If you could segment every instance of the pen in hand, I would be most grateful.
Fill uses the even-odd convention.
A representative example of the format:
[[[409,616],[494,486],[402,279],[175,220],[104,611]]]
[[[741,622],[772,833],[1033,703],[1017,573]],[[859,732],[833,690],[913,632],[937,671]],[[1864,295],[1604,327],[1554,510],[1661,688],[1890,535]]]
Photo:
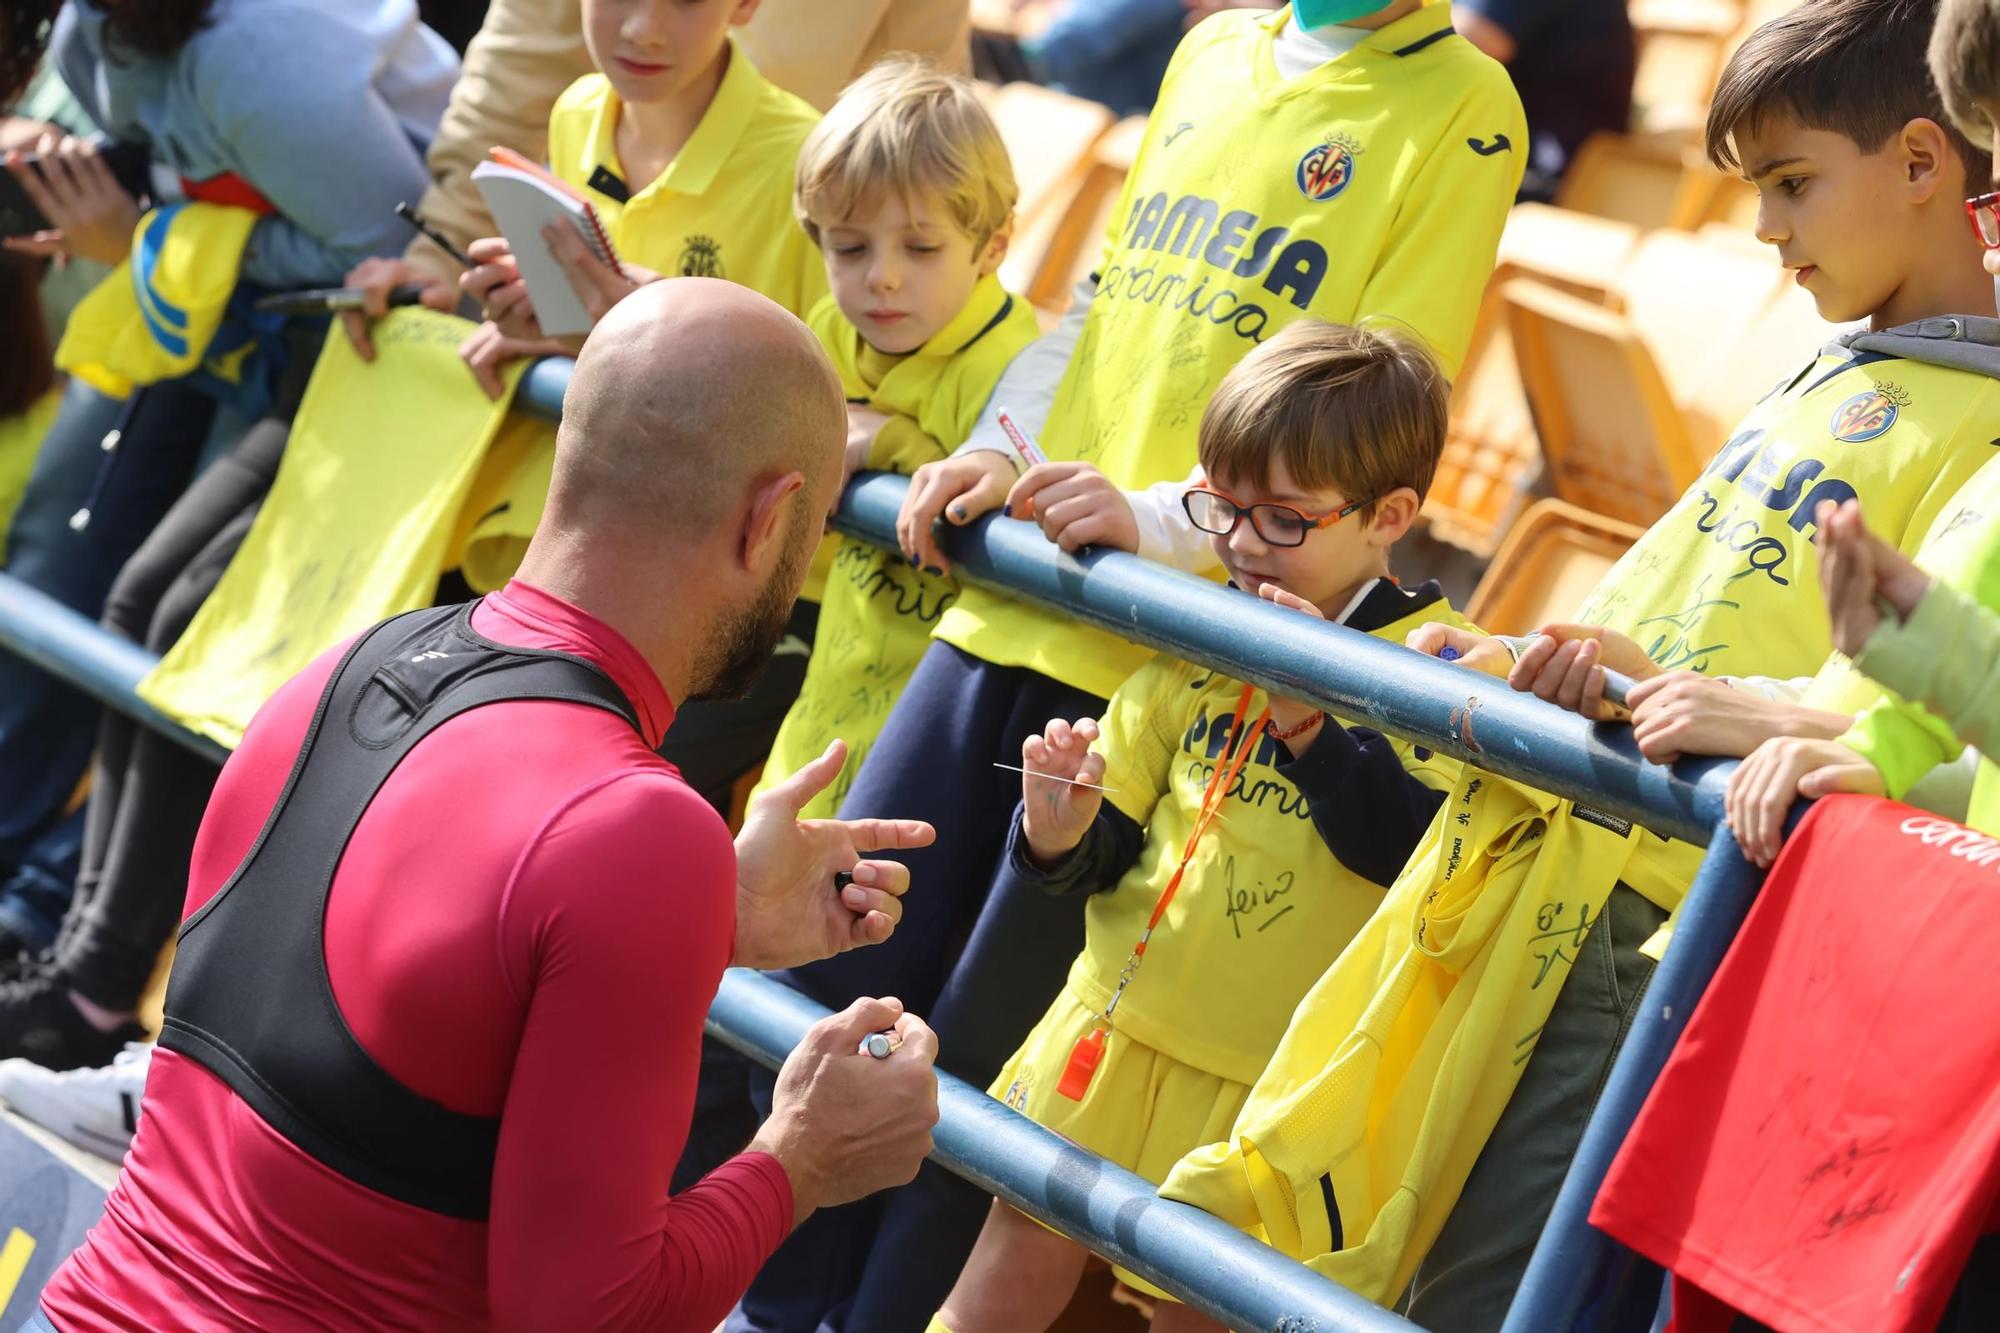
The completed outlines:
[[[475,263],[434,226],[406,202],[399,202],[394,206],[397,215],[443,250],[465,269],[476,267]]]

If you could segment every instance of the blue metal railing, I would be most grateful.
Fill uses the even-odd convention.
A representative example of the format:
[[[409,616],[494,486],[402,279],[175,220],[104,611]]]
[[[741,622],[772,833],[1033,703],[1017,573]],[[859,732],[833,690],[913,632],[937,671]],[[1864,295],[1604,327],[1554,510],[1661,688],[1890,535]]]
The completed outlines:
[[[1675,944],[1655,974],[1508,1317],[1507,1329],[1523,1333],[1588,1326],[1618,1288],[1630,1256],[1587,1224],[1587,1212],[1611,1160],[1762,880],[1720,825],[1729,761],[1692,761],[1668,770],[1642,761],[1623,728],[1602,728],[1487,679],[1350,630],[1303,617],[1117,552],[1066,556],[1029,525],[992,517],[946,534],[956,573],[1388,732],[1632,819],[1658,832],[1711,846],[1682,910]],[[942,1075],[936,1156],[948,1167],[1238,1329],[1367,1330],[1413,1327],[1200,1212],[1158,1199],[1150,1184],[1073,1147],[949,1075]],[[132,691],[151,659],[49,600],[0,575],[0,647],[11,648],[139,720],[210,754],[215,748],[144,705]],[[731,973],[710,1010],[712,1032],[773,1067],[823,1009],[760,976]],[[852,485],[835,520],[844,533],[893,547],[894,518],[906,485],[902,478],[868,475]],[[530,368],[517,395],[523,409],[556,416],[570,363],[548,359]]]

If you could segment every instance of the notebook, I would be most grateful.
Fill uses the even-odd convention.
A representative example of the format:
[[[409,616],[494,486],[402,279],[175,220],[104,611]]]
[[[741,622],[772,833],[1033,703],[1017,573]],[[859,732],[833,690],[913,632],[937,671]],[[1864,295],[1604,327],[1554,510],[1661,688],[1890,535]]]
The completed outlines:
[[[597,258],[616,271],[620,264],[597,212],[586,196],[542,167],[502,146],[491,149],[491,160],[477,164],[471,174],[503,236],[509,241],[543,332],[551,336],[588,333],[591,318],[540,233],[551,222],[568,223]]]

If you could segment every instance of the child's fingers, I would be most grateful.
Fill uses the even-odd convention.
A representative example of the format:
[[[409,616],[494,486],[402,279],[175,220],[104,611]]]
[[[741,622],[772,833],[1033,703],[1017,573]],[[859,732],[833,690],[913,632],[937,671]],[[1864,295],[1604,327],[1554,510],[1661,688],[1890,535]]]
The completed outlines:
[[[1102,784],[1105,771],[1105,759],[1100,753],[1089,752],[1079,766],[1076,775],[1080,780],[1094,784]]]
[[[1068,721],[1057,717],[1048,723],[1045,734],[1050,744],[1062,748],[1066,748],[1071,744],[1072,730]]]

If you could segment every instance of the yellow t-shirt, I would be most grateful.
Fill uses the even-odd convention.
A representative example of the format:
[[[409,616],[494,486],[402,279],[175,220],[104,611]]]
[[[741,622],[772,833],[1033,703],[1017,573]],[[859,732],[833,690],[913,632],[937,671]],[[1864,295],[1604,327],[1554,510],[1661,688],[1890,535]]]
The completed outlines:
[[[935,622],[958,593],[956,581],[915,570],[898,552],[840,537],[822,603],[815,644],[802,687],[774,741],[758,790],[782,780],[819,755],[835,737],[846,738],[849,752],[841,773],[802,813],[807,817],[832,817],[924,650]],[[921,349],[893,358],[871,348],[828,296],[807,320],[837,369],[849,402],[865,405],[890,417],[877,438],[868,466],[909,475],[924,463],[946,457],[966,438],[1006,366],[1040,331],[1032,307],[1007,293],[995,277],[981,279],[963,310]]]
[[[828,289],[820,255],[793,212],[793,174],[799,147],[820,116],[811,106],[765,80],[741,48],[732,44],[727,70],[708,109],[685,145],[659,176],[626,199],[615,139],[620,103],[607,78],[594,72],[573,83],[557,101],[549,117],[550,170],[589,194],[620,257],[666,275],[726,278],[756,290],[802,318]]]
[[[1452,373],[1460,362],[1524,163],[1527,127],[1506,71],[1452,32],[1449,7],[1438,3],[1388,25],[1336,60],[1290,80],[1279,77],[1271,46],[1289,13],[1224,12],[1194,28],[1176,51],[1109,233],[1096,296],[1040,439],[1049,458],[1090,460],[1123,489],[1184,477],[1195,466],[1197,422],[1222,376],[1252,347],[1301,315],[1345,323],[1384,323],[1418,333]],[[937,636],[995,664],[1026,667],[1107,696],[1146,659],[1146,651],[1108,634],[970,587],[940,624]]]
[[[1813,515],[1820,501],[1859,497],[1874,532],[1913,555],[1945,506],[1993,451],[1994,421],[2000,418],[2000,383],[1983,375],[1872,352],[1823,354],[1754,408],[1676,505],[1606,574],[1579,612],[1579,620],[1611,626],[1637,640],[1663,669],[1788,678],[1815,675],[1833,652],[1829,620],[1819,586]],[[1629,883],[1663,908],[1676,908],[1700,861],[1701,849],[1644,833],[1627,873]],[[1821,692],[1820,707],[1840,703]]]
[[[1244,763],[1214,824],[1201,840],[1140,967],[1114,1012],[1114,1029],[1177,1060],[1240,1084],[1254,1084],[1283,1033],[1298,1001],[1382,902],[1384,888],[1346,869],[1328,849],[1312,820],[1308,799],[1276,766],[1288,752],[1267,733]],[[1069,973],[1068,988],[1085,1006],[1100,1012],[1109,1001],[1122,967],[1177,866],[1217,765],[1225,763],[1243,683],[1161,654],[1116,690],[1101,721],[1109,802],[1146,831],[1140,856],[1114,888],[1094,895],[1086,908],[1086,944]],[[1439,791],[1451,787],[1461,770],[1458,761],[1392,740],[1406,770]],[[1395,644],[1422,623],[1465,624],[1447,604],[1439,600],[1370,632]],[[1253,690],[1247,716],[1253,722],[1269,701],[1265,691]]]

